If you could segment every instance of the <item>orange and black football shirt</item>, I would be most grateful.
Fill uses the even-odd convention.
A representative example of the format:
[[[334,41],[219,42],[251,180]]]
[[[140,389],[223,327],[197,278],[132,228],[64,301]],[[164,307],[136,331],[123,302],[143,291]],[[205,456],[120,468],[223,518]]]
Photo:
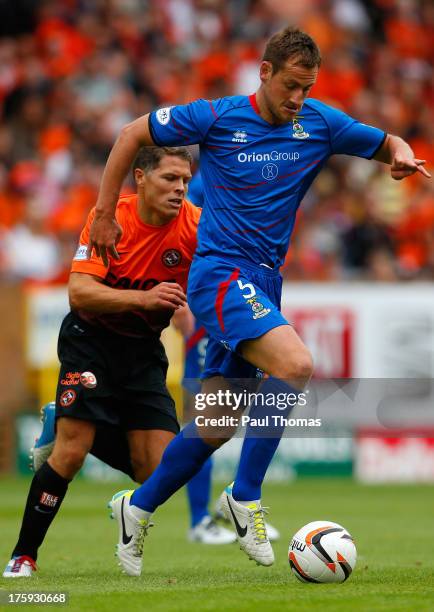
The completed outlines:
[[[95,214],[95,208],[91,211],[80,237],[79,246],[72,262],[71,272],[85,273],[104,279],[104,284],[117,289],[149,290],[161,282],[176,282],[186,290],[188,274],[197,243],[196,236],[201,210],[184,199],[178,216],[165,225],[159,226],[148,225],[140,219],[137,207],[138,195],[134,194],[119,199],[116,210],[116,220],[124,231],[116,248],[120,256],[119,261],[109,256],[109,266],[105,266],[101,258],[95,256],[94,251],[90,260],[85,259],[89,237],[90,227]],[[172,310],[150,311],[135,311],[120,313],[95,313],[78,309],[77,314],[89,323],[107,328],[117,333],[132,336],[144,337],[158,335],[169,324]]]

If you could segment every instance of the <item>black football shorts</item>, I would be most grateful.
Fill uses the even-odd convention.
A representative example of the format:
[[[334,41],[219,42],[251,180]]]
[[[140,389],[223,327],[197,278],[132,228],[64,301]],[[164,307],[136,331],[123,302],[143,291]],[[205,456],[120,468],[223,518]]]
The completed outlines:
[[[56,395],[56,419],[63,416],[91,421],[100,426],[114,426],[125,431],[158,429],[178,433],[179,429],[174,402],[167,389],[166,378],[168,363],[163,345],[158,338],[137,338],[124,336],[86,323],[77,315],[71,312],[64,319],[60,330],[58,344],[58,356],[61,364]]]

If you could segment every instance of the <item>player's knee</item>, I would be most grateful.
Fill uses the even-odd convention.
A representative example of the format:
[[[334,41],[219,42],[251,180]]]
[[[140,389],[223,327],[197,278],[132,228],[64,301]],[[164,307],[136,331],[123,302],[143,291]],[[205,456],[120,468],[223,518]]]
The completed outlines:
[[[82,466],[86,457],[88,452],[87,448],[80,445],[72,446],[72,445],[68,447],[64,456],[64,460],[65,464],[69,466],[71,470],[75,470],[77,472]]]
[[[65,477],[72,479],[82,466],[89,450],[88,447],[78,443],[68,443],[59,448],[54,449],[49,462],[53,469]]]
[[[232,425],[231,424],[227,425],[225,424],[221,425],[212,423],[216,419],[210,419],[211,422],[203,426],[197,428],[198,433],[203,442],[209,446],[216,449],[218,448],[231,439],[235,433],[237,428],[237,422]]]
[[[311,377],[313,373],[313,360],[311,354],[307,351],[300,355],[295,359],[294,366],[294,379],[298,381],[298,380],[304,383],[308,382]]]
[[[291,355],[289,359],[284,363],[279,364],[277,377],[286,380],[293,381],[294,384],[300,383],[300,385],[305,385],[311,377],[313,372],[313,360],[310,352],[306,350],[307,351],[299,352]]]

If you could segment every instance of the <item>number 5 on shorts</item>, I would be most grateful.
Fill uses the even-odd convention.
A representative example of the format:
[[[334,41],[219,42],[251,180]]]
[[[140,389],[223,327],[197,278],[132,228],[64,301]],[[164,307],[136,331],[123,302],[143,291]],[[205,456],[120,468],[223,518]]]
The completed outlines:
[[[249,293],[243,294],[245,293],[242,294],[243,298],[247,299],[251,298],[256,295],[256,292],[254,287],[252,283],[247,283],[243,284],[242,281],[238,280],[237,282],[240,289],[242,292],[245,288],[249,290]]]

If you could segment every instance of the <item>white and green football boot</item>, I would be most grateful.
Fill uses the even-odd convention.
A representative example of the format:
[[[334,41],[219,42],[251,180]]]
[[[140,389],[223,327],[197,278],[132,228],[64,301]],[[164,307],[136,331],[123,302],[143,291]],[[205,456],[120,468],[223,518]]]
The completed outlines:
[[[221,497],[216,500],[214,513],[213,517],[216,522],[223,522],[227,524],[231,524],[230,519],[226,518],[221,506]],[[265,521],[265,525],[269,541],[272,542],[279,540],[281,536],[279,530],[274,526],[267,521]]]
[[[250,559],[256,561],[257,565],[269,566],[273,564],[275,559],[273,550],[268,537],[264,517],[266,509],[261,506],[260,502],[254,501],[241,503],[235,500],[232,495],[232,485],[228,485],[220,497],[221,508],[227,519],[229,519],[235,530],[240,549],[244,551]]]
[[[131,511],[130,506],[130,500],[133,490],[123,490],[114,495],[108,506],[112,511],[111,518],[117,519],[119,531],[119,538],[116,554],[119,560],[119,564],[123,569],[125,573],[131,576],[140,576],[142,569],[143,548],[144,540],[148,530],[153,524],[149,520],[136,518]]]
[[[218,524],[209,516],[205,516],[200,522],[189,530],[188,539],[193,542],[198,542],[202,544],[213,545],[229,544],[236,541],[236,537],[234,532]]]

